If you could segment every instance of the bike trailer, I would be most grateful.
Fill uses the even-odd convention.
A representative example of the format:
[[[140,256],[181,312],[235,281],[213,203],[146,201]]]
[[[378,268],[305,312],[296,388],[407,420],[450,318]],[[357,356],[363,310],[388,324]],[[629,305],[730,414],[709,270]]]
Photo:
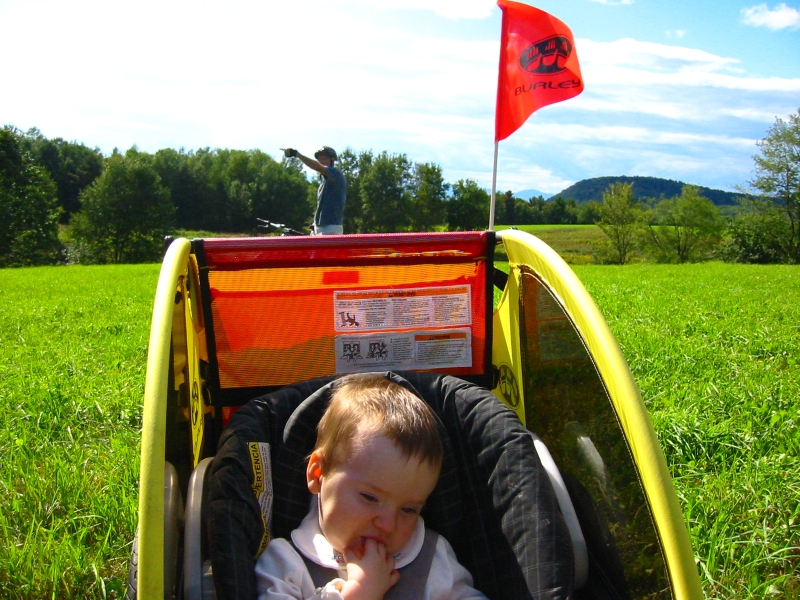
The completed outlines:
[[[637,388],[618,345],[592,298],[565,262],[537,237],[515,230],[500,231],[174,240],[167,249],[156,293],[148,357],[143,414],[138,531],[131,566],[129,598],[233,598],[252,594],[252,564],[271,536],[285,536],[302,518],[306,491],[286,456],[300,457],[310,447],[326,387],[337,375],[376,370],[406,383],[430,404],[443,424],[451,459],[423,514],[427,523],[447,538],[481,590],[491,598],[702,598],[702,593],[688,534],[663,454]],[[508,273],[495,269],[495,257],[508,264]]]

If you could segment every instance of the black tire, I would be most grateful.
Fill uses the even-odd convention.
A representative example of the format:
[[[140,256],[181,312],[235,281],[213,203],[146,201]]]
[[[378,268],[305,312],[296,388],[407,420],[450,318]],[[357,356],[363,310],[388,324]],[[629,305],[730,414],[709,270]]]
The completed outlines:
[[[127,587],[126,600],[136,600],[138,588],[138,530],[133,540],[128,578],[128,583]]]
[[[182,561],[182,532],[184,517],[184,509],[182,496],[179,488],[177,472],[171,463],[165,461],[165,485],[164,538],[164,582],[165,586],[164,599],[182,598],[183,580]],[[126,600],[136,600],[138,593],[138,527],[133,541],[126,596]]]

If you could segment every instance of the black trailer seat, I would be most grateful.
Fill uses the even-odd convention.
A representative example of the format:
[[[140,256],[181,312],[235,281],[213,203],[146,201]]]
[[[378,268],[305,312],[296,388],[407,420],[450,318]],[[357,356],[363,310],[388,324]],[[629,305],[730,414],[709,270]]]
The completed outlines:
[[[533,438],[514,414],[489,391],[451,376],[417,372],[383,373],[421,396],[438,416],[445,452],[441,477],[422,514],[427,525],[449,540],[462,564],[472,573],[476,587],[493,600],[569,598],[573,590],[574,568],[572,542],[550,482],[534,448]],[[308,512],[310,494],[306,486],[305,463],[316,441],[316,426],[327,405],[332,376],[286,386],[280,390],[252,400],[232,417],[206,476],[207,539],[218,600],[256,598],[255,563],[269,537],[287,537]],[[266,490],[258,450],[263,448],[269,443],[273,497],[270,516],[261,510],[267,509],[266,494],[261,495],[261,505],[255,492]]]

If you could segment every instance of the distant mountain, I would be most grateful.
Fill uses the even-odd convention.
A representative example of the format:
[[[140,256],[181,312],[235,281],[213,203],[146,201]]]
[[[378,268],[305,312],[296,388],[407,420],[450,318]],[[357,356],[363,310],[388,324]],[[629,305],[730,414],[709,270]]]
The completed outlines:
[[[536,189],[527,189],[514,192],[514,196],[521,199],[528,200],[533,197],[543,196],[546,200],[553,195],[541,191]]]
[[[526,189],[514,192],[513,193],[515,198],[526,200],[526,201],[533,197],[542,196],[546,199],[551,197],[553,195],[541,191],[536,189]],[[498,198],[507,191],[498,189],[497,192]],[[491,194],[491,188],[485,188],[487,193]]]
[[[664,199],[679,196],[685,183],[678,181],[653,177],[633,176],[608,176],[582,180],[552,196],[560,196],[566,199],[573,199],[579,204],[592,201],[602,202],[602,195],[612,183],[633,183],[632,191],[635,198],[647,198]],[[698,186],[701,194],[710,200],[716,205],[736,205],[739,194]]]

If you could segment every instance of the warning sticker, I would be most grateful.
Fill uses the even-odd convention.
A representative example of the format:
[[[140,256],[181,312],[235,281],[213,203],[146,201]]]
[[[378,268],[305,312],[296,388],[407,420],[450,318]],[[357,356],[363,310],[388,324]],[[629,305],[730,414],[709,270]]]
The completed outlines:
[[[260,506],[264,532],[261,543],[261,552],[265,548],[270,538],[269,530],[273,500],[273,492],[271,472],[270,444],[261,442],[248,442],[253,474],[252,488]]]
[[[336,337],[336,373],[345,373],[368,370],[398,369],[405,370],[462,367],[472,367],[471,331],[467,329],[439,330],[342,335]]]
[[[348,332],[408,328],[460,326],[471,325],[470,285],[429,288],[389,290],[334,291],[334,322],[336,332]]]

